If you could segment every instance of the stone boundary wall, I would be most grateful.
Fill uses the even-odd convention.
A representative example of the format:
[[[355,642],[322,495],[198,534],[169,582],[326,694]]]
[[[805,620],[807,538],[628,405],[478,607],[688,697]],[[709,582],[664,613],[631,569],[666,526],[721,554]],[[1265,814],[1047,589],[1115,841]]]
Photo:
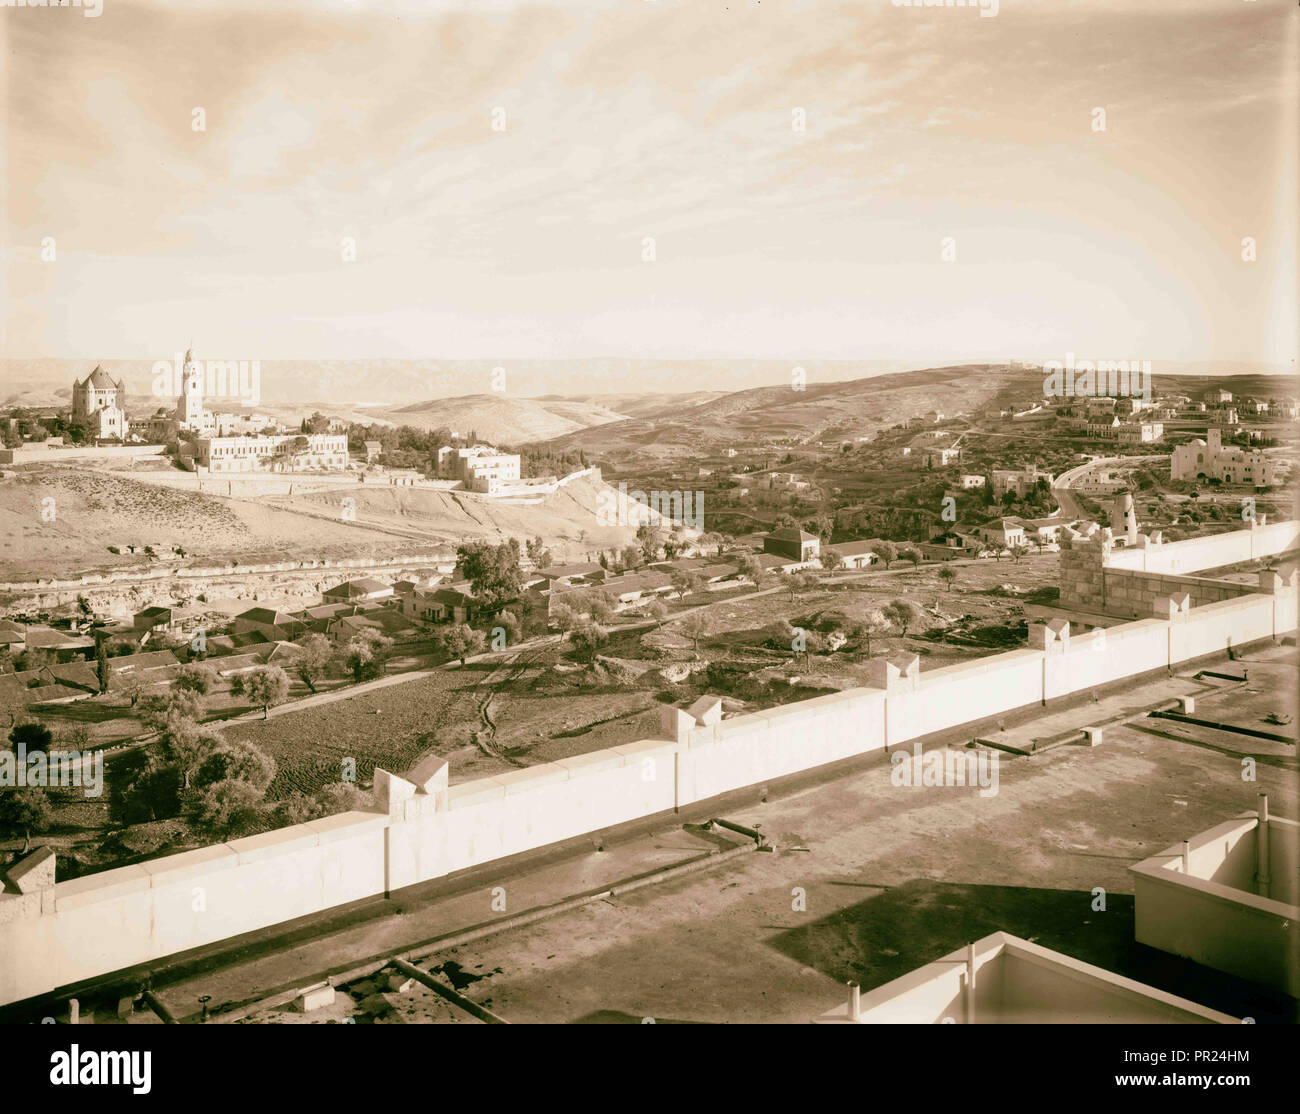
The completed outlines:
[[[142,569],[98,574],[89,572],[76,579],[0,582],[0,592],[53,592],[91,587],[114,587],[120,585],[173,579],[206,578],[322,570],[339,571],[370,569],[399,569],[418,564],[434,565],[447,559],[445,554],[415,554],[401,557],[353,558],[277,562],[252,565],[190,566],[171,566],[159,565]]]
[[[663,736],[448,787],[447,763],[431,759],[404,778],[376,770],[376,810],[353,812],[23,892],[0,894],[0,1005],[152,960],[623,823],[676,810],[738,789],[874,752],[941,730],[1120,680],[1297,630],[1297,576],[1273,591],[1189,609],[1186,599],[1159,601],[1166,617],[1144,619],[1071,639],[1068,623],[1031,630],[1037,645],[921,674],[916,655],[873,659],[871,685],[723,721],[719,704],[696,718],[677,708],[665,708]]]

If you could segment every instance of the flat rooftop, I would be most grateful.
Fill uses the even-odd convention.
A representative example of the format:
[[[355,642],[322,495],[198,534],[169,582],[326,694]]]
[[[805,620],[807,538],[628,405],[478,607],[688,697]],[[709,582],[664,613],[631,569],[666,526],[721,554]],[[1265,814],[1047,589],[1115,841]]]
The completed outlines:
[[[1153,682],[1148,678],[1089,699],[1006,717],[1005,731],[1058,738],[1105,720],[1102,745],[1067,742],[1028,757],[999,753],[997,794],[981,796],[980,787],[896,787],[887,757],[879,755],[847,772],[760,797],[758,789],[729,799],[713,813],[762,832],[777,850],[736,855],[725,862],[445,949],[419,963],[425,970],[450,963],[475,977],[459,992],[511,1022],[807,1023],[841,1000],[848,980],[870,991],[992,933],[1003,932],[1233,1017],[1292,1022],[1300,1019],[1295,999],[1135,943],[1132,865],[1254,806],[1265,791],[1277,816],[1298,816],[1296,747],[1223,729],[1255,726],[1272,711],[1296,717],[1298,650],[1281,644]],[[578,848],[561,861],[516,863],[444,890],[371,901],[368,915],[314,940],[300,936],[283,946],[162,988],[163,998],[179,1013],[191,1012],[199,994],[214,994],[214,1003],[238,1002],[371,956],[507,917],[701,854],[705,840],[694,829],[679,827]],[[1220,727],[1206,728],[1145,715],[1180,695],[1191,695]],[[491,889],[499,884],[510,895],[508,914],[491,912]],[[423,1014],[413,1002],[405,1021],[445,1019],[442,1008]],[[1193,675],[1205,669],[1249,676],[1245,683]],[[947,732],[938,744],[964,749],[969,735]],[[1255,757],[1255,782],[1242,779],[1244,756]]]

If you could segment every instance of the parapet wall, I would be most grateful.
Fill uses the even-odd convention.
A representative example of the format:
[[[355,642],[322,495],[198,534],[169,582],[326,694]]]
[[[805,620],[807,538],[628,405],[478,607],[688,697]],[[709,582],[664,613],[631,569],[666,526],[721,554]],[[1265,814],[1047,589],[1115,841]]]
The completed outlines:
[[[921,674],[916,655],[873,660],[875,684],[730,719],[666,708],[664,736],[448,787],[445,767],[401,778],[376,770],[377,811],[353,812],[0,898],[0,1005],[255,930],[613,826],[690,806],[725,793],[898,745],[925,735],[1180,663],[1296,630],[1296,585],[1292,579],[1272,594],[1252,595],[1128,623],[1071,639],[1067,623],[1037,631],[1036,646]]]
[[[1135,896],[1135,938],[1139,943],[1192,959],[1197,962],[1300,998],[1300,909],[1296,905],[1295,873],[1300,857],[1300,825],[1288,819],[1269,817],[1269,859],[1260,860],[1258,815],[1246,814],[1190,838],[1186,871],[1178,844],[1131,867]],[[1268,862],[1269,897],[1260,896],[1258,880],[1264,862]]]
[[[1144,617],[1150,614],[1150,604],[1156,599],[1180,590],[1190,594],[1194,606],[1247,595],[1259,588],[1190,575],[1197,572],[1261,559],[1295,549],[1300,538],[1300,522],[1290,521],[1268,525],[1251,524],[1245,529],[1166,544],[1141,535],[1136,546],[1117,547],[1100,534],[1066,543],[1061,550],[1059,574],[1060,606],[1067,610],[1125,617]]]
[[[1111,549],[1104,563],[1108,569],[1127,569],[1152,573],[1188,574],[1277,555],[1295,548],[1300,540],[1300,521],[1287,521],[1260,526],[1253,522],[1246,528],[1225,533],[1154,545]]]

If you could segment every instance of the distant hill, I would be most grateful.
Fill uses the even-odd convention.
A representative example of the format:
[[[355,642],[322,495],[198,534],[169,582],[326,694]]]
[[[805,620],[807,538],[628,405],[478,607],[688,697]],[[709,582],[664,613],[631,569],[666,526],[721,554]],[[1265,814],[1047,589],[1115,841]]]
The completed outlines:
[[[445,426],[465,436],[472,429],[480,440],[511,444],[550,440],[568,433],[607,423],[625,420],[626,416],[589,402],[556,398],[518,398],[504,394],[479,394],[425,401],[401,407],[376,410],[375,415],[387,421],[429,429]]]
[[[562,436],[551,446],[558,449],[580,449],[612,461],[658,456],[668,458],[694,452],[749,447],[786,439],[802,441],[849,439],[870,434],[932,410],[941,413],[969,412],[985,405],[1007,387],[1021,385],[1026,392],[1041,391],[1042,375],[1038,373],[968,365],[878,376],[835,383],[809,384],[801,391],[788,385],[735,392],[707,399],[697,405],[665,408],[639,417]]]

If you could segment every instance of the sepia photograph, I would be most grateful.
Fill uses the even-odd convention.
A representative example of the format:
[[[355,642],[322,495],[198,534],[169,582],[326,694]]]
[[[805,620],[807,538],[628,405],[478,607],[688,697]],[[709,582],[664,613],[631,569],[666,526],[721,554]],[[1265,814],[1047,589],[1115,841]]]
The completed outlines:
[[[551,1072],[564,1044],[471,1033],[478,1025],[601,1026],[597,1061],[695,1052],[688,1035],[632,1038],[614,1026],[707,1025],[738,1052],[750,1025],[817,1057],[832,1025],[873,1025],[872,1056],[915,1055],[915,1025],[1005,1026],[1031,1064],[1012,1096],[1076,1085],[1094,1094],[1294,1090],[1286,1026],[1300,1024],[1300,470],[1300,5],[1268,0],[0,0],[0,1024],[22,1044],[1,1095],[95,1085],[123,1095],[192,1096],[192,1063],[303,1064],[263,1096],[328,1102],[336,1056],[374,1065],[342,1074],[377,1099],[384,1057],[421,1064],[429,1025],[457,1027],[430,1062],[508,1055],[519,1073]],[[995,1029],[940,1054],[1006,1057]],[[740,1072],[765,1106],[777,1105],[758,1065]],[[960,1075],[930,1096],[968,1101]]]

